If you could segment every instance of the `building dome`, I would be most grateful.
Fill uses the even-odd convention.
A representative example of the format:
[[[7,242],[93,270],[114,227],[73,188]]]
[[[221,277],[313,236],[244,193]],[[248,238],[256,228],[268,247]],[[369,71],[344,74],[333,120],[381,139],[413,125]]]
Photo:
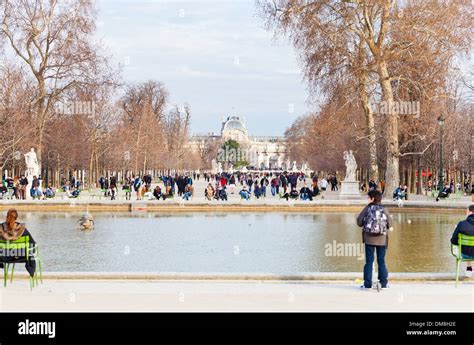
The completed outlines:
[[[228,119],[223,119],[221,137],[226,141],[230,139],[234,140],[242,144],[247,143],[248,141],[248,136],[247,131],[245,127],[244,121],[242,121],[239,117],[232,116],[226,118]]]
[[[229,117],[223,124],[223,128],[222,130],[223,132],[228,131],[238,130],[239,131],[246,132],[246,130],[245,126],[239,117]]]

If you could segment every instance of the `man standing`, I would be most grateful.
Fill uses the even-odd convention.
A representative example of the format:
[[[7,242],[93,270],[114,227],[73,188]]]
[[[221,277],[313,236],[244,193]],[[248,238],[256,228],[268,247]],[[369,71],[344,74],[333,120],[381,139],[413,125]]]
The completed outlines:
[[[22,174],[19,181],[20,185],[20,196],[21,200],[26,200],[26,195],[27,187],[29,182],[27,178],[23,175]]]
[[[110,178],[110,186],[111,196],[111,200],[115,200],[115,199],[117,192],[117,180],[116,176],[112,175]]]
[[[321,181],[320,182],[320,187],[323,192],[326,191],[328,184],[327,180],[323,177]]]
[[[99,178],[99,182],[98,180],[101,190],[104,190],[105,188],[105,180],[104,176],[102,176]]]
[[[474,204],[468,207],[467,212],[467,219],[462,221],[458,223],[457,227],[456,227],[451,239],[451,243],[458,246],[458,235],[461,234],[469,236],[474,236]],[[474,247],[462,246],[462,250],[461,254],[463,259],[472,259],[474,262]],[[467,278],[472,276],[472,261],[467,262],[466,274]]]
[[[286,173],[284,173],[280,175],[280,184],[283,189],[283,194],[286,194],[287,192],[288,179],[287,178]]]
[[[382,197],[382,193],[376,190],[372,190],[368,193],[369,203],[360,214],[357,219],[357,225],[363,228],[363,243],[365,243],[365,250],[366,262],[364,268],[364,284],[361,288],[372,288],[372,272],[375,252],[377,256],[378,274],[378,278],[382,288],[387,288],[388,284],[388,270],[385,261],[385,256],[388,245],[388,230],[390,227],[390,218],[388,213],[381,204]]]

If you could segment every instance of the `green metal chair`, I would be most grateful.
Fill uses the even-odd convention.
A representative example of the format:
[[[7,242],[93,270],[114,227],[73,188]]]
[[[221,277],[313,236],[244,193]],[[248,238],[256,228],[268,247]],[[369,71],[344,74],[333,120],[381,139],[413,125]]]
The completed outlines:
[[[18,239],[19,240],[11,241],[0,240],[0,250],[3,253],[24,253],[24,256],[22,255],[20,260],[13,262],[3,262],[4,278],[4,287],[6,287],[8,278],[10,265],[12,266],[11,274],[10,279],[10,283],[13,281],[15,265],[17,263],[24,263],[29,260],[29,259],[32,254],[36,262],[36,267],[35,272],[33,277],[29,276],[30,284],[30,289],[32,289],[35,285],[38,286],[40,280],[43,284],[42,269],[41,262],[39,254],[39,248],[37,244],[35,247],[30,247],[30,240],[29,236],[23,236]]]
[[[6,194],[6,198],[10,200],[13,200],[14,196],[14,192],[13,188],[8,187],[8,189],[7,187],[8,193]]]
[[[126,189],[122,189],[123,193],[123,197],[125,200],[131,200],[131,189],[129,188],[124,188]],[[119,194],[118,192],[117,194]],[[128,195],[128,199],[127,198]]]
[[[427,196],[428,200],[435,200],[438,195],[438,191],[434,190],[427,192]]]
[[[55,194],[55,198],[57,198],[64,199],[65,193],[63,189],[61,187],[60,189],[56,189]]]
[[[451,253],[456,259],[456,287],[458,286],[459,282],[459,275],[461,261],[462,262],[474,261],[474,259],[466,259],[462,257],[462,247],[465,246],[474,247],[474,236],[468,236],[463,234],[459,234],[458,239],[458,245],[451,245]],[[456,247],[458,248],[457,253],[455,253],[454,248]]]
[[[89,191],[89,195],[90,199],[93,199],[100,196],[96,189],[92,188],[90,188]]]
[[[464,195],[462,191],[457,191],[456,193],[452,193],[450,196],[451,199],[454,200],[460,200]]]
[[[99,198],[101,201],[102,197],[106,197],[106,192],[107,194],[108,189],[101,189],[99,194]]]

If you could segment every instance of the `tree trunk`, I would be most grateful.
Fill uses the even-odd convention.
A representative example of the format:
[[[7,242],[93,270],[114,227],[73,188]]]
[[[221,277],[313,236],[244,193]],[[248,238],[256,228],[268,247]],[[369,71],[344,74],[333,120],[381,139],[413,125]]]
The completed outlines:
[[[41,167],[42,156],[43,152],[43,146],[44,128],[45,124],[47,107],[45,103],[46,99],[46,90],[45,83],[41,76],[36,76],[38,84],[38,98],[36,110],[35,128],[35,132],[37,144],[36,152],[37,156],[38,163]]]
[[[374,181],[378,181],[379,179],[377,160],[376,134],[374,117],[372,109],[369,103],[369,99],[364,85],[362,80],[359,91],[360,100],[365,113],[367,128],[368,139],[369,153],[369,175]]]
[[[399,148],[398,127],[399,115],[391,113],[390,109],[393,102],[393,92],[389,77],[388,68],[385,61],[381,61],[378,66],[379,74],[379,80],[382,90],[384,100],[389,110],[387,115],[387,126],[386,137],[387,141],[386,162],[386,191],[385,195],[390,197],[392,192],[399,186]]]
[[[379,180],[377,161],[377,157],[376,134],[374,117],[371,105],[370,107],[368,88],[368,74],[366,69],[362,68],[358,74],[358,88],[359,98],[366,118],[367,134],[369,149],[369,178],[371,178],[375,181]],[[359,43],[358,55],[358,59],[361,66],[366,64],[365,42],[361,40]]]
[[[93,169],[94,155],[95,148],[93,148],[91,152],[90,160],[89,165],[89,188],[94,188],[95,186],[93,185],[94,177]]]

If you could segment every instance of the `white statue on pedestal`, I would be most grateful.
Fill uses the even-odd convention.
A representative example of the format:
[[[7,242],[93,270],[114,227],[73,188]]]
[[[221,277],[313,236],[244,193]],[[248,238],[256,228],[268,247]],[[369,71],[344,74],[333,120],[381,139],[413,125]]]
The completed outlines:
[[[26,172],[26,176],[29,180],[33,178],[33,176],[39,177],[40,170],[36,154],[34,148],[31,148],[30,152],[26,153],[24,156],[27,169]]]
[[[344,151],[344,155],[343,156],[345,161],[346,169],[346,173],[344,181],[356,181],[356,176],[357,164],[352,150],[348,151]]]
[[[212,173],[215,174],[219,173],[218,172],[219,167],[216,160],[214,158],[211,162],[212,169]]]
[[[26,195],[28,199],[32,197],[31,196],[30,192],[32,187],[33,177],[39,178],[40,170],[39,164],[37,158],[34,148],[31,148],[30,152],[24,154],[26,166],[27,170],[26,169],[25,175],[28,181],[27,189],[26,191]]]

